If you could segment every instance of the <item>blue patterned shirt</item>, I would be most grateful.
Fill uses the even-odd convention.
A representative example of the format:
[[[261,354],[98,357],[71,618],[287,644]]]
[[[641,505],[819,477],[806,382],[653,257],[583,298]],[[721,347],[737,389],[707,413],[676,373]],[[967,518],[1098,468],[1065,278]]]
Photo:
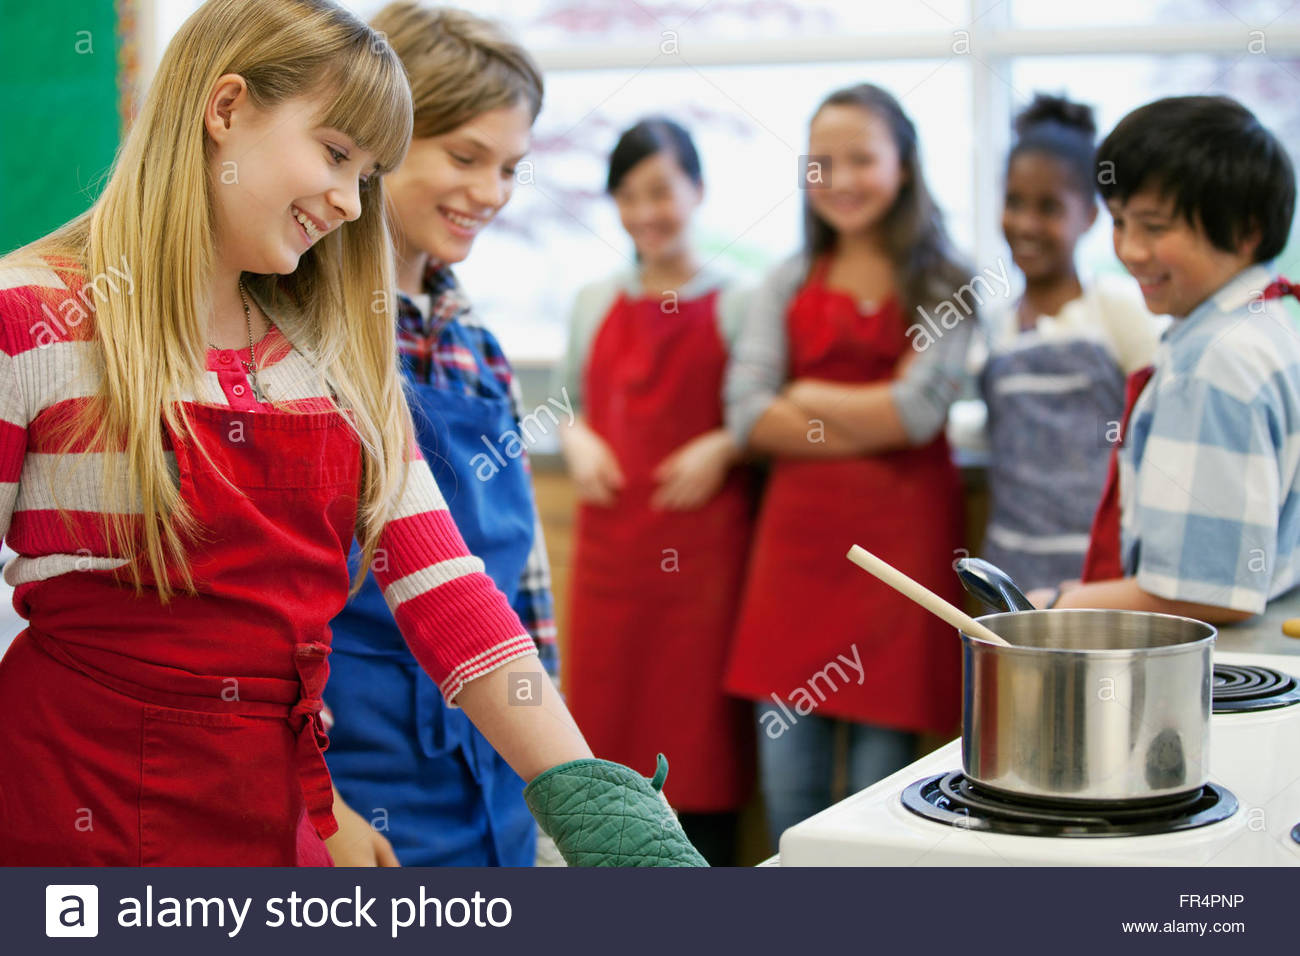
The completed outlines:
[[[1280,300],[1263,300],[1261,293],[1275,275],[1268,264],[1246,269],[1165,332],[1156,354],[1154,375],[1134,407],[1127,439],[1120,452],[1121,528],[1124,568],[1144,591],[1162,597],[1256,613],[1300,581],[1300,329]]]

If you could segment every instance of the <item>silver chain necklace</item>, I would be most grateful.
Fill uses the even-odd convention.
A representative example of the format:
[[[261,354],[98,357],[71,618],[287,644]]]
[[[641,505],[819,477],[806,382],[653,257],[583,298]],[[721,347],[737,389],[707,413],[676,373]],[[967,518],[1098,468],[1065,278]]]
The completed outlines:
[[[242,278],[239,278],[238,286],[245,316],[249,345],[249,361],[239,360],[247,371],[255,399],[260,403],[265,400],[257,375],[256,360],[251,323],[251,310]],[[209,342],[209,346],[215,349],[219,348]]]

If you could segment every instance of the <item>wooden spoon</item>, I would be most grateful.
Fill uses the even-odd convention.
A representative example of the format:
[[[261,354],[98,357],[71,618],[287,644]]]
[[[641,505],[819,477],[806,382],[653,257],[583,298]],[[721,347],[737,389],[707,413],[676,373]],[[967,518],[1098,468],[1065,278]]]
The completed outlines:
[[[1001,646],[1011,646],[1008,642],[958,608],[870,552],[854,544],[847,554],[848,559],[956,628],[974,638]]]

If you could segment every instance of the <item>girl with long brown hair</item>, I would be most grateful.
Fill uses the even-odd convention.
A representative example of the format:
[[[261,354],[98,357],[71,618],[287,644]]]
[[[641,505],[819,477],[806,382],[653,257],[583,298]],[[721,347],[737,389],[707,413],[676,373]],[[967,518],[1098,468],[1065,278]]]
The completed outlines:
[[[943,624],[900,595],[866,581],[844,556],[854,542],[878,553],[927,586],[956,600],[956,578],[949,565],[960,541],[961,491],[941,430],[958,387],[973,321],[948,317],[965,277],[923,178],[915,127],[891,94],[864,83],[829,95],[813,116],[809,129],[805,250],[774,269],[754,296],[742,337],[732,352],[727,385],[728,423],[738,443],[773,458],[727,678],[728,689],[757,702],[760,773],[773,844],[785,828],[830,804],[834,741],[844,723],[849,736],[849,784],[855,791],[911,761],[918,731],[948,732],[956,727],[959,701],[958,645]],[[923,318],[937,315],[942,325],[929,326]]]

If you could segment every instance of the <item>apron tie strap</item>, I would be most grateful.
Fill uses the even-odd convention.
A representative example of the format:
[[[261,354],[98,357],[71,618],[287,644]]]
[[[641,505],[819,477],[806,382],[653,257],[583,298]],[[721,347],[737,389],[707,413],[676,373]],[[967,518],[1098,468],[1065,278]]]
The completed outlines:
[[[1089,544],[1081,576],[1081,581],[1088,582],[1122,577],[1124,572],[1121,551],[1119,464],[1118,455],[1128,430],[1129,422],[1134,406],[1155,372],[1153,366],[1146,366],[1131,373],[1127,379],[1124,411],[1121,419],[1119,439],[1112,449],[1104,489],[1093,519]]]
[[[333,796],[331,780],[324,756],[329,744],[321,715],[324,708],[322,694],[329,672],[327,659],[331,648],[317,641],[295,645],[295,665],[300,675],[302,694],[290,711],[289,718],[297,736],[297,770],[309,817],[319,836],[325,839],[337,832],[338,826],[332,812]]]
[[[1300,284],[1294,283],[1284,277],[1279,276],[1263,289],[1262,295],[1263,299],[1274,299],[1290,295],[1300,299]]]

